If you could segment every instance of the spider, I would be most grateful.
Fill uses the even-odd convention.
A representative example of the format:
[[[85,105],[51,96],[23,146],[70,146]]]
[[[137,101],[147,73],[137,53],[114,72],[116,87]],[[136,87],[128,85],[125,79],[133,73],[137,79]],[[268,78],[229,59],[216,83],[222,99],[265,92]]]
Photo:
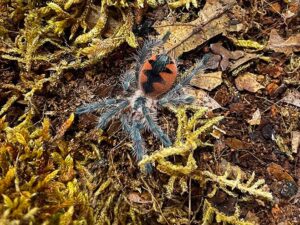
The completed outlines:
[[[172,145],[170,138],[163,131],[157,123],[157,111],[158,107],[163,107],[169,104],[177,105],[184,104],[191,104],[194,99],[190,96],[179,93],[183,87],[189,84],[191,79],[201,70],[206,69],[206,65],[210,58],[209,54],[204,55],[201,61],[197,62],[190,74],[186,76],[173,87],[177,76],[177,66],[175,60],[166,54],[152,55],[152,49],[161,45],[169,38],[170,33],[167,33],[161,40],[149,40],[145,41],[143,46],[135,56],[136,62],[135,68],[125,72],[121,79],[122,87],[124,91],[124,96],[120,96],[116,98],[107,98],[95,103],[87,104],[76,109],[76,114],[88,113],[97,110],[101,110],[102,114],[99,118],[97,128],[104,130],[113,118],[119,118],[121,122],[123,130],[129,135],[133,142],[133,154],[138,162],[145,156],[146,150],[142,134],[144,130],[150,131],[161,142],[164,147],[168,147]],[[151,165],[146,165],[146,171],[151,172]]]

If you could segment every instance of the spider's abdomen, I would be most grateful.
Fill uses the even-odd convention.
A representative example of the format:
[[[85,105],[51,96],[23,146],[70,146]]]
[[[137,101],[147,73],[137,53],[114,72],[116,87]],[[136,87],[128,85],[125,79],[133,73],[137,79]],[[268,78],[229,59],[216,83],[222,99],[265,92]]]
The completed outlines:
[[[176,79],[177,73],[177,67],[174,60],[166,54],[160,55],[154,55],[143,64],[139,75],[139,87],[147,97],[156,98],[170,90],[174,83]]]

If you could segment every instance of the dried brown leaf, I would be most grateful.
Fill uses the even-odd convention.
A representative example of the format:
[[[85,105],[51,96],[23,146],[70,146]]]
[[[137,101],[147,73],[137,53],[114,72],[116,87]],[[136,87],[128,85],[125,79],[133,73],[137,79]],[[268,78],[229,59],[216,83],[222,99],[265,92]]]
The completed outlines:
[[[223,47],[222,44],[223,43],[215,43],[210,45],[210,48],[214,54],[216,54],[222,56],[222,59],[220,63],[220,66],[223,72],[224,71],[229,67],[229,60],[231,59],[236,60],[244,56],[244,52],[242,51],[230,51]]]
[[[190,84],[199,88],[211,91],[221,84],[222,84],[223,80],[222,79],[222,72],[220,71],[216,71],[218,72],[206,73],[207,74],[200,73],[195,76],[191,81]]]
[[[242,75],[241,75],[235,79],[235,83],[238,90],[240,91],[244,90],[255,93],[256,92],[261,89],[264,88],[258,81],[257,83],[257,76],[254,74],[248,72]]]
[[[297,16],[299,16],[300,4],[299,0],[286,0],[285,3],[288,3],[287,6],[286,10],[282,13],[282,15],[284,19],[286,22]]]
[[[198,90],[191,88],[185,88],[184,91],[185,94],[192,96],[196,99],[195,100],[193,103],[193,105],[202,107],[206,107],[210,110],[212,110],[217,109],[222,107],[212,98],[204,91],[199,89],[200,90]]]
[[[300,92],[295,90],[290,92],[280,101],[282,101],[286,103],[291,104],[297,107],[300,107]]]
[[[245,53],[243,57],[232,63],[232,65],[230,65],[230,71],[232,71],[236,69],[242,65],[247,63],[252,60],[256,59],[258,56],[256,54],[252,53]]]
[[[276,92],[279,87],[276,83],[273,82],[269,84],[266,86],[266,89],[268,93],[270,96],[274,96]]]
[[[284,168],[283,168],[279,165],[275,163],[271,163],[268,167],[267,170],[269,174],[279,181],[284,181],[282,180],[289,181],[293,181],[294,183],[294,180],[291,175],[287,172],[286,172]]]
[[[267,65],[264,64],[260,65],[259,66],[259,73],[261,74],[268,75],[274,78],[278,78],[282,76],[284,74],[284,70],[281,64],[281,63],[271,63]]]
[[[272,29],[270,35],[269,42],[267,47],[275,51],[275,52],[279,52],[289,55],[295,52],[299,52],[300,50],[300,34],[297,34],[293,36],[290,36],[288,39],[284,40],[278,33],[275,29]]]
[[[230,25],[230,19],[227,14],[228,11],[233,8],[236,4],[236,0],[228,0],[222,1],[219,0],[215,1],[207,1],[206,4],[200,13],[199,18],[189,23],[171,23],[167,21],[164,21],[158,24],[155,24],[155,30],[159,33],[161,37],[170,30],[171,34],[170,38],[164,45],[164,49],[167,51],[171,51],[175,58],[181,55],[182,53],[187,52],[193,49],[207,41],[209,39],[215,36],[224,32]]]
[[[225,143],[228,146],[232,149],[237,150],[243,149],[247,149],[248,148],[248,144],[236,138],[226,138]]]
[[[275,3],[271,3],[269,6],[269,10],[273,12],[274,13],[281,13],[282,9],[282,8],[279,2],[273,2]]]
[[[247,121],[250,125],[260,125],[261,121],[261,114],[259,109],[257,109],[253,114],[251,119]]]

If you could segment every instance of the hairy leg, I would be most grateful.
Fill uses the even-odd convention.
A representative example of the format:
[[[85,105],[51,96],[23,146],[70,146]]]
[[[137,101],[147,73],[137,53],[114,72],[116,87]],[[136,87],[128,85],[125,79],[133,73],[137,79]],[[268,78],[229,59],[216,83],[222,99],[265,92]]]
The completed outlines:
[[[180,90],[185,86],[189,85],[192,78],[202,70],[204,70],[211,67],[210,62],[211,57],[212,59],[212,54],[208,53],[209,54],[205,54],[201,60],[202,61],[197,62],[190,74],[184,78],[172,89],[162,98],[159,100],[159,104],[162,105],[174,101],[175,98],[176,99],[176,93]],[[177,102],[182,101],[182,99],[181,99],[177,101]],[[192,99],[186,99],[189,101]],[[175,103],[176,103],[176,101],[175,99]]]
[[[136,158],[137,161],[140,161],[143,157],[145,153],[144,150],[144,144],[140,131],[140,124],[134,121],[131,127],[130,135],[133,141],[134,145],[133,150],[133,154]]]
[[[193,103],[194,99],[194,97],[187,95],[173,95],[168,98],[163,98],[158,101],[158,104],[163,106],[169,103],[173,104],[174,105],[189,104]]]
[[[133,70],[129,70],[125,72],[121,77],[121,81],[122,87],[125,92],[129,92],[130,91],[130,87],[136,82],[135,73]]]
[[[130,136],[133,142],[133,148],[132,153],[138,162],[139,161],[144,157],[145,153],[145,149],[144,142],[141,135],[140,131],[143,127],[142,124],[139,123],[135,121],[131,124],[130,124],[125,116],[122,116],[121,119],[122,126],[125,132],[127,132]],[[145,169],[147,173],[151,173],[152,172],[152,168],[151,164],[146,164]]]
[[[104,129],[108,126],[107,125],[116,114],[117,114],[129,105],[129,102],[127,100],[123,100],[122,102],[117,104],[116,106],[111,108],[102,115],[99,119],[98,123],[97,128]]]
[[[144,103],[141,104],[143,114],[145,118],[146,124],[147,126],[150,130],[162,143],[164,147],[168,147],[172,145],[172,143],[169,138],[168,135],[166,135],[155,121],[151,115],[150,110],[146,107]]]
[[[105,107],[109,107],[114,106],[117,102],[117,100],[115,99],[103,99],[105,100],[101,100],[103,101],[87,104],[77,108],[75,113],[79,115],[82,114],[92,112],[100,109],[104,109]]]

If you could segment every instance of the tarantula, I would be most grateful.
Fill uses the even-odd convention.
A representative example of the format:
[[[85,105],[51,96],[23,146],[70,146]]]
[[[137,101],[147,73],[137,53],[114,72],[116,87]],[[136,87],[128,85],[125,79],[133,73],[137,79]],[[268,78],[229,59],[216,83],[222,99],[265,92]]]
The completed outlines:
[[[201,61],[197,63],[189,75],[186,76],[172,88],[177,76],[177,66],[174,59],[166,54],[152,55],[152,49],[163,44],[168,38],[169,32],[160,40],[149,40],[145,41],[143,46],[135,57],[136,61],[135,68],[126,72],[122,77],[121,83],[125,94],[116,98],[107,98],[95,103],[88,104],[80,107],[76,110],[76,114],[81,114],[101,110],[102,114],[99,119],[97,127],[103,130],[107,127],[108,123],[114,118],[120,118],[123,130],[130,135],[133,142],[133,153],[138,162],[142,159],[146,151],[141,131],[146,130],[150,131],[156,138],[160,140],[164,147],[168,147],[172,145],[169,136],[165,134],[156,121],[157,108],[162,107],[169,103],[174,105],[185,104],[190,104],[194,101],[193,97],[181,94],[180,91],[183,87],[189,84],[191,79],[201,70],[205,69],[211,54],[205,54]],[[151,171],[151,165],[148,165],[146,170]]]

